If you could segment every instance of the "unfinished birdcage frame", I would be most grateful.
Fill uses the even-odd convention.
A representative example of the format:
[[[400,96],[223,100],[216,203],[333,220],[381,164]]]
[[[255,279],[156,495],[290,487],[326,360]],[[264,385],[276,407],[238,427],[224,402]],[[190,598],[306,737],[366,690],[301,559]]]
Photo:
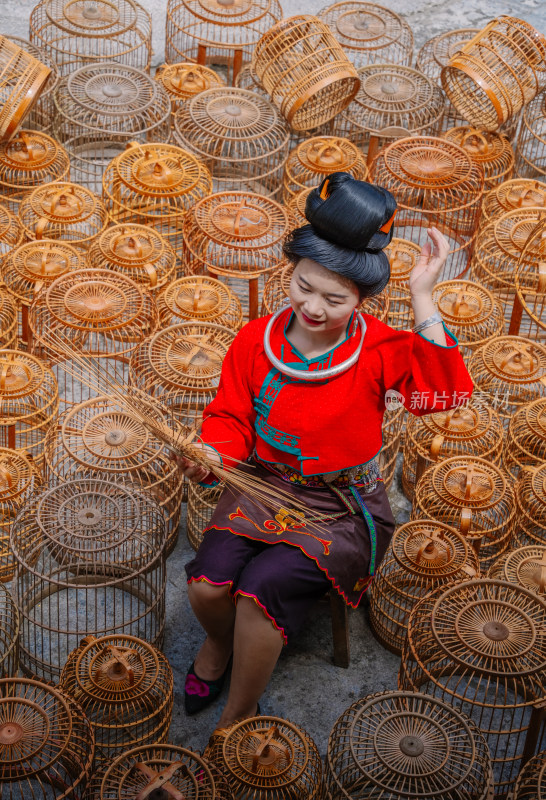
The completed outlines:
[[[302,142],[291,151],[286,161],[283,180],[283,200],[285,204],[289,203],[294,196],[303,190],[317,187],[327,175],[339,171],[347,172],[354,178],[360,180],[367,180],[368,174],[365,158],[357,146],[345,138],[332,136],[315,136]]]
[[[515,159],[514,152],[508,138],[499,132],[483,131],[468,125],[463,125],[449,128],[443,135],[446,139],[459,145],[467,152],[472,160],[481,165],[484,171],[484,192],[512,178],[514,171]]]
[[[519,334],[546,345],[546,214],[543,213],[538,224],[530,234],[524,246],[515,271],[515,288],[516,292],[508,329],[509,334],[515,335]]]
[[[7,141],[12,138],[35,104],[41,92],[45,87],[51,74],[49,67],[42,63],[29,52],[8,38],[0,35],[0,141]]]
[[[14,578],[16,562],[10,543],[10,533],[12,525],[21,507],[27,504],[41,487],[42,481],[41,471],[27,454],[21,451],[0,447],[0,583],[8,583]],[[0,658],[0,675],[2,671],[2,658]],[[2,638],[2,627],[0,623],[0,639]],[[6,673],[1,677],[6,677],[13,673]],[[0,622],[2,615],[0,612]]]
[[[186,526],[187,539],[194,551],[197,551],[202,541],[204,531],[208,526],[224,487],[221,483],[216,486],[201,486],[193,482],[189,482],[188,494]]]
[[[17,214],[22,200],[31,190],[53,181],[70,181],[70,163],[68,155],[60,144],[43,132],[21,129],[9,141],[0,143],[0,192],[6,205],[12,213]]]
[[[518,547],[506,553],[493,564],[487,574],[488,578],[514,583],[536,593],[546,599],[546,544],[528,546]]]
[[[546,208],[546,185],[534,180],[514,178],[488,191],[484,196],[482,203],[482,215],[480,223],[480,229],[484,228],[489,223],[504,213],[518,208],[539,207]]]
[[[546,396],[522,406],[513,414],[509,421],[503,458],[504,467],[517,479],[523,469],[535,467],[546,461]]]
[[[544,532],[546,528],[546,463],[542,462],[539,466],[523,469],[516,484],[516,501],[518,512],[518,522],[515,535],[515,546],[523,547],[544,544]]]
[[[25,128],[41,132],[51,136],[54,111],[52,96],[59,80],[59,73],[56,64],[45,51],[25,39],[9,35],[8,39],[33,56],[50,70],[49,78],[41,90],[38,97],[24,121]]]
[[[546,751],[543,750],[527,762],[519,773],[513,792],[512,800],[545,800],[546,796]]]
[[[189,62],[181,62],[177,63],[160,65],[156,70],[154,79],[160,83],[169,96],[171,103],[171,110],[173,115],[192,98],[197,94],[212,88],[218,88],[225,87],[225,80],[218,72],[202,65]]]
[[[519,178],[537,179],[544,182],[546,178],[546,93],[543,92],[526,105],[523,111],[522,120],[515,146],[516,160],[516,171]]]
[[[158,297],[157,302],[161,328],[184,322],[189,322],[193,320],[201,322],[205,321],[226,327],[232,331],[237,332],[243,326],[243,314],[241,304],[236,294],[223,282],[205,275],[191,275],[179,279],[170,283]]]
[[[16,349],[18,345],[18,317],[17,312],[18,310],[15,299],[4,289],[0,287],[0,349]]]
[[[17,608],[10,592],[4,585],[0,583],[0,678],[6,678],[15,677],[18,671],[18,647],[19,625],[19,616]]]

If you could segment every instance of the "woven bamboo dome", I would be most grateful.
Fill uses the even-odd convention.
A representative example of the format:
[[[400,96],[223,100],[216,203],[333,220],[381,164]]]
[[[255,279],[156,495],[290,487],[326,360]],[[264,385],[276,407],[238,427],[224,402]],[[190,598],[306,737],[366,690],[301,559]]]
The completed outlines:
[[[406,408],[401,405],[397,408],[393,409],[387,408],[383,418],[382,429],[382,437],[383,445],[378,457],[379,466],[385,489],[390,487],[394,478],[397,457],[404,432],[406,413]]]
[[[367,163],[370,164],[380,148],[394,140],[415,135],[440,135],[442,118],[444,113],[444,97],[441,89],[423,74],[407,66],[381,62],[361,67],[357,71],[361,82],[359,91],[342,116],[342,128],[346,137],[355,144],[367,150]]]
[[[178,146],[196,154],[206,165],[212,174],[214,191],[249,191],[278,199],[282,185],[283,168],[289,151],[289,131],[280,114],[269,100],[242,89],[223,87],[210,89],[196,95],[178,110],[173,121],[173,140]]]
[[[329,121],[346,108],[358,90],[360,82],[356,71],[329,26],[315,16],[299,15],[281,20],[262,36],[253,51],[251,63],[252,70],[292,128],[298,131],[308,131]]]
[[[180,258],[183,245],[182,224],[187,212],[196,202],[209,195],[212,190],[212,179],[209,171],[194,155],[173,145],[158,143],[129,146],[126,151],[113,159],[104,172],[103,181],[103,196],[112,222],[142,224],[152,227],[168,241]]]
[[[189,482],[187,508],[187,515],[186,530],[188,541],[192,548],[197,551],[202,541],[204,531],[209,524],[221,494],[224,488],[222,484],[213,487],[207,486],[201,486],[193,482]]]
[[[94,750],[93,734],[89,722],[78,705],[68,696],[57,688],[40,682],[18,678],[7,678],[0,681],[0,782],[3,798],[10,800],[29,797],[33,800],[84,800],[88,783],[92,773]]]
[[[305,189],[314,188],[328,175],[338,171],[349,172],[355,179],[365,180],[369,177],[364,156],[357,146],[345,138],[329,136],[317,136],[303,141],[291,151],[286,162],[283,181],[284,188],[283,197],[285,203],[289,202],[293,196]]]
[[[83,476],[46,488],[21,510],[12,528],[11,543],[18,564],[14,591],[21,618],[20,663],[23,673],[57,681],[69,653],[78,646],[82,637],[128,634],[158,645],[162,642],[165,612],[165,523],[162,511],[150,493],[145,494],[111,480]]]
[[[125,634],[101,637],[87,636],[69,656],[62,670],[59,687],[79,704],[88,718],[94,733],[96,749],[96,763],[115,758],[131,748],[166,741],[172,716],[173,702],[173,675],[167,659],[162,652],[144,640]]]
[[[546,185],[535,180],[515,178],[504,182],[500,185],[488,191],[484,196],[482,204],[482,217],[480,223],[480,228],[484,227],[495,218],[506,212],[520,208],[537,207],[546,208]]]
[[[378,63],[389,63],[410,66],[413,56],[413,34],[411,28],[403,18],[390,9],[378,4],[356,0],[345,0],[322,8],[317,15],[322,22],[329,26],[353,64],[358,67]]]
[[[413,500],[416,483],[427,468],[447,458],[462,457],[468,455],[480,457],[495,465],[500,466],[503,450],[504,429],[498,413],[491,406],[471,400],[448,411],[442,411],[420,417],[410,415],[406,428],[402,474],[402,487],[407,497]]]
[[[546,620],[546,602],[531,591],[507,582],[480,579],[457,584],[449,588],[440,587],[421,600],[410,615],[399,677],[399,689],[420,691],[457,706],[461,704],[485,735],[492,757],[496,796],[504,796],[511,788],[519,770],[527,738],[531,756],[534,749],[534,736],[539,733],[540,717],[532,707],[544,697],[546,690],[546,676],[544,668],[546,642],[542,634]]]
[[[6,254],[12,249],[22,243],[24,236],[24,231],[19,219],[12,214],[6,206],[0,204],[0,269],[1,271]]]
[[[466,715],[447,704],[424,694],[405,692],[386,691],[367,696],[353,703],[336,721],[329,737],[327,759],[327,779],[330,800],[374,800],[425,799],[460,800],[464,797],[474,800],[489,800],[493,785],[490,757],[485,739],[476,726]]]
[[[173,115],[192,98],[196,95],[209,89],[225,87],[225,81],[221,75],[214,70],[202,65],[189,62],[182,62],[173,64],[164,64],[157,68],[154,77],[168,94],[171,102],[171,110]]]
[[[8,678],[13,677],[17,674],[18,668],[18,651],[19,617],[18,611],[13,599],[8,589],[4,585],[0,584],[0,678]]]
[[[87,262],[84,253],[62,240],[41,239],[36,241],[27,242],[13,249],[5,258],[2,271],[3,280],[7,290],[17,303],[18,313],[18,331],[20,345],[28,347],[30,343],[29,314],[30,305],[40,291],[49,285],[60,276],[69,272],[86,268]]]
[[[171,284],[176,274],[176,254],[167,241],[151,227],[134,224],[110,225],[91,246],[88,252],[89,264],[94,268],[105,269],[126,275],[143,288],[152,292],[157,300],[157,294]]]
[[[543,92],[532,100],[523,110],[522,121],[515,147],[516,157],[516,172],[520,178],[537,178],[543,182],[546,178],[546,93]]]
[[[395,230],[397,237],[413,241],[422,246],[426,239],[426,230],[432,226],[437,227],[449,240],[450,252],[441,277],[445,279],[458,278],[468,269],[474,239],[479,219],[484,180],[482,171],[461,147],[441,138],[416,136],[396,141],[381,150],[372,163],[370,170],[370,181],[388,189],[397,197],[398,209]]]
[[[468,122],[481,130],[494,131],[516,114],[540,92],[546,87],[546,38],[525,21],[512,17],[502,15],[489,23],[454,55],[443,69],[441,76],[443,88],[451,102]]]
[[[486,577],[513,583],[535,592],[545,599],[546,595],[546,544],[516,548],[505,554],[492,565]]]
[[[538,466],[546,460],[546,398],[541,398],[528,404],[521,406],[510,418],[507,431],[504,458],[504,467],[517,478],[523,468]]]
[[[385,250],[390,262],[391,273],[390,280],[386,288],[389,296],[389,307],[388,324],[398,330],[409,330],[414,323],[409,286],[409,277],[419,258],[421,248],[413,242],[394,237],[391,242]]]
[[[109,61],[149,71],[152,52],[151,34],[152,22],[150,14],[135,0],[64,0],[42,0],[32,10],[30,16],[30,41],[46,52],[55,63],[61,75],[65,75],[87,64]]]
[[[373,632],[383,645],[400,656],[406,635],[409,615],[416,603],[433,589],[459,581],[480,576],[478,559],[473,549],[456,529],[438,522],[426,520],[414,520],[399,527],[394,534],[391,544],[374,577],[369,594],[370,605],[369,618]]]
[[[515,159],[512,147],[507,137],[499,132],[481,131],[466,124],[448,129],[444,134],[444,138],[457,144],[463,148],[475,162],[483,167],[485,183],[484,190],[487,191],[513,177]]]
[[[8,292],[0,287],[0,349],[17,349],[18,329],[18,318],[17,313],[18,309],[15,301]]]
[[[0,141],[6,141],[12,138],[31,110],[47,83],[51,73],[49,67],[42,63],[29,52],[8,38],[0,35]]]
[[[236,294],[223,282],[205,275],[185,276],[170,283],[157,299],[161,327],[166,327],[182,322],[186,322],[194,320],[201,322],[205,321],[224,326],[235,332],[243,326],[243,314],[241,304]]]
[[[526,763],[519,775],[514,788],[513,796],[513,800],[545,800],[546,796],[546,751],[542,751]]]
[[[502,336],[491,340],[476,350],[467,365],[475,386],[474,395],[483,402],[494,405],[506,428],[514,414],[525,404],[544,396],[546,376],[546,347],[520,336]]]
[[[0,446],[14,450],[23,451],[25,455],[30,455],[38,466],[42,465],[44,443],[48,429],[57,417],[59,401],[57,382],[53,373],[40,359],[18,350],[0,350]]]
[[[39,131],[51,135],[54,112],[54,106],[52,98],[53,93],[58,83],[59,77],[57,66],[47,53],[27,40],[14,36],[8,36],[7,38],[46,66],[50,71],[49,77],[32,108],[25,118],[25,128]]]
[[[171,459],[165,446],[147,431],[141,423],[109,397],[98,397],[77,405],[59,417],[58,423],[50,432],[45,445],[46,466],[49,476],[59,481],[74,480],[81,476],[97,479],[110,476],[119,482],[143,491],[155,499],[164,517],[162,524],[166,531],[168,552],[171,552],[177,540],[181,509],[180,509],[183,475]],[[163,419],[158,411],[158,421]]]
[[[100,62],[83,66],[62,79],[54,95],[56,114],[54,122],[54,133],[57,140],[63,144],[70,156],[72,180],[99,194],[102,190],[103,171],[113,158],[123,151],[128,143],[169,140],[171,126],[171,106],[169,96],[160,84],[143,71],[129,66],[112,62]]]
[[[15,574],[15,559],[10,544],[10,533],[12,525],[20,508],[30,501],[34,494],[39,490],[41,483],[41,474],[32,459],[22,452],[0,446],[0,582],[10,582]],[[10,615],[0,611],[0,674],[2,674],[3,654],[5,649],[2,643],[2,618]],[[7,677],[12,674],[6,672],[1,677]],[[1,600],[0,607],[5,606],[5,601]],[[8,625],[7,630],[12,626]]]
[[[518,523],[516,528],[515,541],[516,546],[544,545],[544,532],[546,528],[546,462],[537,466],[523,470],[516,485],[516,500],[518,512]]]
[[[68,181],[70,176],[70,164],[68,156],[63,147],[43,132],[20,129],[9,142],[0,142],[0,192],[6,205],[12,213],[17,214],[22,200],[26,194],[36,188],[52,181]]]
[[[499,467],[480,457],[467,454],[448,458],[426,469],[416,486],[411,517],[414,520],[428,519],[454,526],[475,549],[479,559],[481,571],[486,571],[494,561],[513,545],[513,539],[518,515],[513,480],[509,474]]]
[[[525,244],[519,259],[515,274],[515,285],[516,295],[509,324],[508,333],[514,335],[519,334],[546,345],[546,214],[543,213],[538,224],[531,233]]]

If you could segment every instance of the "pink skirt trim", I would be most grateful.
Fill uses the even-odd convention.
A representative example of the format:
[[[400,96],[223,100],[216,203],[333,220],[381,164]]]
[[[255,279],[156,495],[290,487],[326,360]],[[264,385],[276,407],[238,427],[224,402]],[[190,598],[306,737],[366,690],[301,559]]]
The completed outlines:
[[[283,640],[285,646],[287,643],[287,638],[285,634],[284,628],[280,627],[277,623],[275,619],[270,615],[266,608],[259,600],[255,595],[245,592],[241,590],[237,590],[234,595],[235,599],[238,595],[242,595],[249,598],[253,600],[256,604],[262,611],[266,617],[272,624],[275,629],[281,633]]]

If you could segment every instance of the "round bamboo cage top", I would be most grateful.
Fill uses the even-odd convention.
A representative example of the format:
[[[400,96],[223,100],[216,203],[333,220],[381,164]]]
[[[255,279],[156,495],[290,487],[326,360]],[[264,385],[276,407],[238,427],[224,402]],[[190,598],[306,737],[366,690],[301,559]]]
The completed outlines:
[[[520,332],[534,339],[539,339],[546,346],[546,214],[543,213],[537,226],[532,230],[522,250],[515,274],[515,286],[517,298],[510,323],[510,332]],[[527,319],[522,328],[520,315],[523,308],[526,313]],[[529,325],[534,326],[534,333],[528,330]]]
[[[18,668],[18,651],[19,617],[18,611],[13,599],[8,589],[0,583],[0,678],[10,678],[16,675]]]
[[[185,276],[170,283],[158,297],[158,307],[161,326],[167,326],[194,320],[199,321],[206,321],[225,326],[236,333],[243,325],[243,314],[240,301],[235,293],[223,282],[205,275]]]
[[[465,352],[473,350],[480,346],[493,337],[503,333],[505,322],[502,305],[493,293],[484,288],[481,284],[465,280],[454,280],[437,283],[433,290],[433,299],[448,328],[453,331],[459,342],[459,347]]]
[[[10,582],[15,574],[15,560],[9,543],[9,539],[11,527],[20,508],[26,504],[40,488],[41,480],[39,472],[34,463],[25,452],[17,451],[6,448],[0,446],[0,582]],[[2,625],[0,624],[0,675],[7,678],[11,673],[3,673]],[[0,623],[4,614],[0,610]]]
[[[485,225],[506,212],[521,208],[538,207],[546,208],[546,186],[536,180],[522,179],[517,178],[505,182],[487,192],[484,196],[482,204],[482,216],[481,227],[485,227]]]
[[[514,789],[513,796],[513,800],[545,800],[546,796],[546,751],[542,751],[529,760],[522,769],[517,779]]]
[[[11,249],[22,243],[25,232],[18,218],[11,213],[6,206],[0,204],[0,269],[1,269],[6,255]]]
[[[36,188],[52,181],[67,181],[70,176],[70,163],[67,152],[53,139],[40,131],[20,130],[10,141],[0,143],[0,191],[9,209],[16,214],[22,200],[26,194]]]
[[[513,583],[535,592],[541,596],[546,598],[546,545],[532,545],[515,549],[505,554],[494,563],[489,570],[487,577]]]
[[[31,54],[6,37],[0,35],[0,141],[6,141],[12,138],[31,110],[47,83],[51,73],[49,67],[39,61]]]
[[[406,21],[390,9],[377,4],[355,0],[345,0],[326,7],[320,10],[317,15],[320,20],[329,26],[353,64],[358,67],[374,63],[384,63],[410,65],[413,57],[413,33]]]
[[[30,15],[30,40],[48,54],[56,64],[61,75],[65,75],[86,64],[107,61],[111,61],[149,71],[152,52],[151,34],[152,22],[150,14],[134,0],[82,0],[42,0],[33,9]]]
[[[392,557],[403,570],[411,574],[416,579],[415,583],[421,586],[425,583],[432,589],[440,581],[454,580],[476,575],[480,572],[477,557],[464,538],[452,527],[439,522],[423,520],[414,520],[402,525],[396,530],[391,543]],[[413,587],[409,590],[414,593]]]
[[[482,166],[484,171],[485,191],[511,178],[514,170],[514,152],[508,139],[503,134],[489,131],[481,131],[470,126],[458,126],[448,130],[444,135],[446,139],[459,145],[469,154],[470,158]]]
[[[37,294],[44,286],[48,286],[59,277],[75,270],[81,270],[87,268],[87,260],[82,251],[77,249],[64,240],[43,239],[27,242],[12,250],[6,257],[3,268],[3,279],[7,289],[15,297],[19,303],[28,307]]]
[[[19,678],[8,678],[0,681],[0,783],[7,798],[22,798],[31,797],[35,800],[82,800],[92,771],[94,751],[93,735],[88,721],[81,709],[69,696],[52,686],[36,681]]]
[[[173,698],[173,675],[169,664],[162,652],[144,640],[125,634],[120,634],[97,638],[88,635],[69,656],[61,674],[59,686],[80,705],[91,723],[97,748],[96,759],[113,759],[133,746],[158,743],[166,739],[172,716]]]
[[[50,69],[50,74],[46,84],[42,89],[36,102],[25,119],[25,127],[31,129],[38,130],[50,134],[54,113],[54,106],[52,98],[53,93],[59,81],[59,73],[56,64],[46,52],[29,41],[15,36],[6,37],[15,44],[20,47]]]
[[[357,146],[345,138],[329,136],[317,136],[303,141],[291,151],[285,164],[284,187],[284,198],[285,202],[303,189],[314,188],[321,182],[324,177],[338,171],[348,172],[357,180],[367,180],[368,172],[364,156]]]
[[[347,107],[358,90],[360,82],[355,68],[349,60],[329,27],[315,16],[303,15],[283,19],[271,28],[261,37],[253,51],[251,65],[253,71],[283,115],[295,131],[303,131],[318,127],[332,119]]]
[[[0,349],[12,349],[17,347],[18,325],[17,306],[14,299],[5,290],[0,288]]]
[[[519,545],[523,546],[540,544],[544,544],[544,532],[546,528],[546,463],[543,462],[537,466],[523,471],[516,485],[516,500],[519,514],[516,532],[516,539]]]
[[[502,15],[492,21],[456,53],[452,57],[441,73],[442,85],[451,102],[468,122],[479,129],[494,131],[514,115],[538,93],[546,87],[546,38],[525,21],[510,16]]]
[[[186,262],[192,272],[199,274],[208,270],[214,274],[252,279],[285,263],[282,247],[284,239],[293,227],[291,218],[285,209],[270,198],[248,192],[222,192],[205,197],[190,210],[184,222],[184,240],[187,251]]]
[[[546,176],[546,129],[545,125],[546,115],[546,93],[541,93],[525,106],[521,125],[515,147],[516,153],[516,171],[520,178],[531,178],[536,177],[543,181]]]
[[[433,37],[424,44],[419,51],[416,58],[415,68],[430,78],[436,83],[440,84],[442,70],[467,42],[472,39],[480,32],[481,28],[465,28],[448,31]]]
[[[225,86],[225,82],[221,75],[208,67],[190,62],[183,62],[170,65],[166,64],[157,69],[154,77],[163,87],[169,96],[173,114],[183,105],[197,94],[212,88],[220,88]]]
[[[504,457],[505,468],[517,477],[522,468],[538,466],[541,462],[546,461],[546,396],[516,409],[509,422]]]
[[[330,796],[336,800],[378,798],[385,800],[441,798],[445,800],[458,800],[463,797],[488,800],[493,784],[490,756],[485,739],[475,724],[464,714],[450,705],[424,694],[386,691],[368,696],[354,703],[336,721],[328,740],[327,771]]]
[[[143,287],[155,293],[165,288],[174,279],[176,267],[176,254],[166,240],[151,227],[134,224],[110,225],[91,246],[88,253],[88,259],[91,267],[109,270],[126,275]]]
[[[24,197],[20,205],[19,218],[27,238],[32,240],[41,238],[62,239],[76,246],[86,250],[96,237],[100,235],[107,226],[108,218],[106,209],[100,198],[88,189],[75,183],[63,182],[55,182],[38,187]]]

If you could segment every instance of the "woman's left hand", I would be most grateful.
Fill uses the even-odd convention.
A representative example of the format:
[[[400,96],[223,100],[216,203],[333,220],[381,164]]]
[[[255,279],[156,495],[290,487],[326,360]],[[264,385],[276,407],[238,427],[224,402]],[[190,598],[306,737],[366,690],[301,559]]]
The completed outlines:
[[[431,241],[427,241],[423,246],[418,260],[409,277],[409,288],[412,296],[430,296],[447,258],[450,249],[449,242],[437,228],[433,227],[426,230]]]

